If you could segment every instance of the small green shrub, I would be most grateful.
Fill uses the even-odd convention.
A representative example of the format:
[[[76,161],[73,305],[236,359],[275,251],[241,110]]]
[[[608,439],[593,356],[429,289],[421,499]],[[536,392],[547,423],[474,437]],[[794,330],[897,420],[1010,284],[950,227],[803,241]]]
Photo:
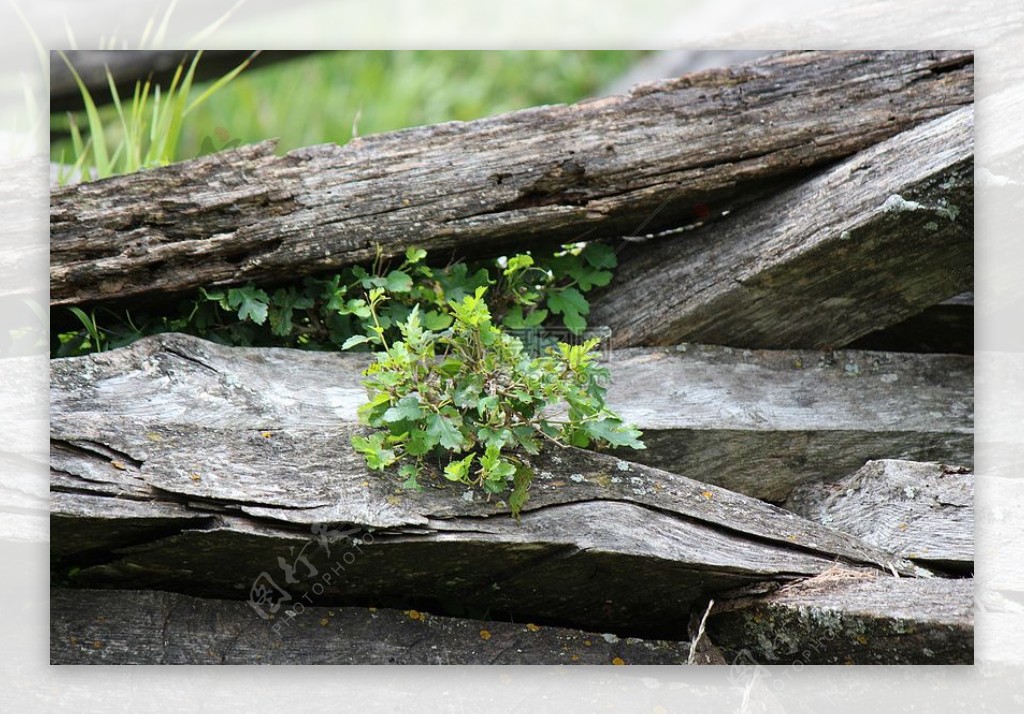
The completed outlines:
[[[162,316],[149,313],[120,314],[101,308],[86,316],[77,308],[72,309],[82,327],[60,333],[52,349],[59,358],[123,346],[141,337],[162,332],[185,332],[226,345],[332,350],[362,344],[373,325],[365,295],[375,288],[385,289],[390,299],[378,309],[378,321],[392,339],[398,337],[397,326],[407,319],[414,306],[420,306],[420,320],[428,330],[442,330],[452,325],[446,302],[472,295],[479,287],[489,287],[488,302],[497,323],[509,330],[529,330],[541,327],[566,328],[578,336],[586,329],[589,304],[585,295],[596,286],[608,285],[617,262],[613,250],[605,244],[594,243],[566,247],[557,251],[436,267],[426,264],[427,251],[410,247],[396,267],[379,260],[371,267],[354,266],[328,277],[308,277],[298,284],[264,288],[251,283],[231,288],[201,289],[198,294]]]
[[[445,313],[451,326],[440,332],[426,328],[417,305],[398,327],[399,339],[389,342],[376,314],[386,301],[386,289],[378,286],[370,291],[368,307],[373,324],[364,341],[384,348],[364,373],[369,400],[359,410],[360,420],[376,430],[368,435],[353,435],[351,442],[371,469],[384,470],[395,465],[407,488],[417,490],[430,460],[441,467],[445,479],[483,489],[487,494],[507,494],[511,513],[518,518],[533,474],[521,457],[525,454],[538,454],[545,442],[582,447],[594,445],[627,446],[643,450],[639,431],[627,425],[604,405],[606,370],[594,364],[597,338],[575,345],[560,343],[540,357],[528,355],[521,342],[495,325],[484,298],[488,288],[482,286],[460,300],[448,300]]]

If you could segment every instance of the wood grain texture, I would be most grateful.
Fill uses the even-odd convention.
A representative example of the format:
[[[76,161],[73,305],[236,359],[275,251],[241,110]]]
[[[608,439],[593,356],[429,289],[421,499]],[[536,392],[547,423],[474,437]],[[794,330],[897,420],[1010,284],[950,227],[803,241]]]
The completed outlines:
[[[606,665],[615,664],[680,665],[687,661],[689,645],[686,641],[645,640],[534,624],[442,617],[416,611],[380,608],[309,606],[264,622],[245,602],[199,598],[159,591],[55,589],[50,592],[50,664],[255,664],[456,665],[460,664],[545,665]]]
[[[304,549],[319,560],[296,589],[319,589],[325,605],[370,603],[429,609],[457,606],[490,609],[519,621],[530,620],[622,634],[682,638],[690,607],[701,597],[751,582],[814,575],[838,560],[919,574],[911,563],[763,502],[688,478],[605,455],[573,449],[548,451],[530,460],[537,475],[520,524],[509,518],[507,506],[433,477],[423,493],[401,491],[397,478],[369,472],[348,441],[357,426],[338,417],[315,396],[307,403],[273,392],[257,397],[282,406],[282,411],[253,415],[245,411],[244,395],[246,368],[275,351],[249,351],[256,360],[232,362],[241,372],[227,371],[179,348],[160,351],[125,349],[88,357],[53,361],[51,429],[51,532],[54,579],[77,586],[162,589],[218,598],[246,598],[262,572],[281,576],[280,564],[297,559]],[[318,524],[359,533],[334,549],[313,539]],[[320,417],[288,421],[281,416],[319,411]],[[280,386],[292,379],[281,369]],[[148,380],[150,389],[134,389]]]
[[[973,610],[974,606],[974,585],[971,579],[901,579],[838,568],[813,579],[790,585],[763,596],[743,597],[717,604],[709,619],[708,633],[730,662],[770,664],[972,664],[974,660]]]
[[[934,463],[923,463],[898,460],[871,461],[852,475],[832,482],[807,484],[797,488],[786,502],[786,508],[809,519],[828,525],[929,567],[970,575],[974,569],[974,476],[965,468]]]
[[[51,306],[153,297],[208,286],[252,281],[275,281],[373,259],[379,245],[384,257],[400,255],[410,244],[424,247],[441,260],[457,248],[459,255],[499,254],[512,248],[605,238],[684,225],[710,207],[725,210],[775,187],[780,180],[843,157],[973,100],[973,55],[968,52],[810,52],[779,55],[728,70],[712,70],[635,88],[627,95],[531,109],[467,123],[454,122],[358,139],[343,147],[325,144],[274,157],[272,144],[260,144],[155,170],[57,190],[51,196]]]
[[[621,450],[619,456],[759,498],[781,503],[797,484],[847,476],[872,459],[899,458],[973,465],[973,360],[967,356],[919,355],[849,351],[744,351],[711,346],[683,345],[676,349],[634,349],[609,352],[604,359],[613,376],[608,391],[608,405],[644,431],[647,451]],[[167,334],[140,340],[124,350],[52,362],[52,405],[55,415],[65,411],[101,422],[107,415],[193,426],[272,430],[296,427],[332,430],[340,423],[355,423],[357,406],[366,400],[360,374],[370,360],[366,354],[333,354],[281,349],[227,348],[185,335]]]
[[[610,326],[614,346],[667,345],[683,341],[761,348],[836,348],[877,330],[899,322],[933,304],[973,288],[973,108],[967,107],[879,143],[805,182],[695,231],[637,249],[620,265],[612,285],[592,302],[590,323]]]

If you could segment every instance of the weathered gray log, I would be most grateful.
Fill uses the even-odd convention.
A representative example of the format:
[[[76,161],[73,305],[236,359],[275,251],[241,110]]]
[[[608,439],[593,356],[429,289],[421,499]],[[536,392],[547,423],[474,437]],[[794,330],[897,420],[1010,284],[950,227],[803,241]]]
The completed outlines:
[[[848,351],[744,351],[686,344],[678,349],[635,349],[609,352],[605,360],[613,375],[607,396],[611,407],[643,430],[647,451],[623,450],[617,456],[712,483],[761,499],[782,503],[796,484],[846,476],[871,459],[898,458],[973,465],[973,360],[967,356],[913,355]],[[326,354],[283,349],[227,348],[189,336],[168,334],[141,340],[126,349],[75,360],[53,361],[53,412],[89,413],[96,421],[112,414],[147,420],[155,415],[178,424],[208,427],[214,423],[241,428],[333,428],[340,422],[356,422],[356,409],[366,398],[360,373],[370,361],[367,354]]]
[[[195,51],[177,50],[117,50],[107,51],[89,50],[77,51],[71,50],[64,53],[86,86],[96,104],[101,105],[112,102],[107,73],[109,69],[120,97],[131,97],[136,83],[151,79],[154,84],[159,84],[166,90],[180,64],[187,68],[194,59]],[[83,108],[83,98],[74,77],[66,64],[56,51],[50,51],[50,112],[76,111]],[[253,55],[253,51],[235,50],[206,50],[196,67],[195,82],[201,82],[225,75]],[[261,51],[254,55],[249,65],[250,69],[308,54],[308,51]]]
[[[400,255],[409,245],[423,246],[440,258],[457,248],[461,255],[497,254],[529,245],[589,240],[683,225],[708,211],[732,207],[813,166],[832,161],[973,101],[973,55],[968,52],[804,52],[777,56],[729,70],[710,71],[636,88],[628,95],[532,109],[467,123],[451,123],[356,139],[345,146],[323,145],[276,157],[266,143],[155,170],[58,190],[51,197],[51,306],[157,296],[209,285],[280,280],[375,258],[378,244],[384,258]]]
[[[54,588],[50,600],[50,664],[582,664],[618,664],[677,665],[687,663],[689,644],[685,641],[645,640],[534,624],[441,617],[412,610],[310,606],[290,615],[263,622],[245,602],[197,598],[169,592],[71,589]]]
[[[699,230],[640,248],[618,268],[613,284],[593,302],[590,322],[611,327],[614,346],[667,345],[685,340],[742,347],[779,348],[836,348],[900,320],[973,287],[973,108],[966,107],[869,148],[816,177]]]
[[[807,484],[795,489],[786,503],[786,508],[809,519],[825,524],[934,569],[939,569],[970,575],[974,568],[974,476],[965,468],[940,464],[890,460],[871,461],[853,475],[832,482]]]
[[[929,307],[905,320],[882,330],[864,336],[848,345],[854,349],[905,352],[930,352],[968,354],[974,354],[974,295],[972,291],[954,297]]]
[[[706,627],[711,639],[724,653],[728,662],[771,664],[972,664],[974,660],[973,610],[974,586],[972,579],[902,579],[838,567],[806,581],[791,584],[769,594],[716,603]]]
[[[401,491],[395,478],[369,472],[348,441],[358,427],[325,409],[309,422],[281,420],[282,413],[313,414],[322,398],[269,393],[263,398],[283,405],[279,411],[255,416],[216,395],[226,389],[246,391],[241,374],[224,374],[198,356],[165,352],[131,365],[137,352],[125,349],[98,356],[53,361],[51,429],[51,550],[55,581],[86,587],[155,588],[220,598],[245,598],[256,592],[261,574],[272,574],[293,600],[312,590],[324,605],[371,602],[422,608],[483,607],[518,620],[538,620],[594,630],[682,639],[690,606],[705,595],[752,582],[816,574],[837,560],[919,573],[916,567],[879,549],[751,498],[664,471],[583,450],[550,450],[531,460],[536,477],[520,524],[508,516],[508,507],[435,477],[424,492]],[[127,409],[117,381],[131,386],[144,373],[164,394],[142,391]],[[359,532],[345,547],[318,540],[317,525]],[[287,585],[285,563],[294,566],[302,583]],[[298,564],[303,553],[313,561],[308,570]]]

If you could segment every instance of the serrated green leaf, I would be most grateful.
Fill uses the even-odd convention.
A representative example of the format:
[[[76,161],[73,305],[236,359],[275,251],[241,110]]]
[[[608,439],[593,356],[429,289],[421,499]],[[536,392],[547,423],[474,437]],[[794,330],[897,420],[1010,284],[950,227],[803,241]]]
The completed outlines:
[[[386,280],[383,286],[388,292],[395,293],[405,293],[410,291],[412,287],[412,279],[406,272],[399,270],[395,270],[388,273]]]
[[[471,453],[461,460],[455,460],[449,463],[444,469],[444,475],[449,481],[465,482],[469,482],[469,473],[473,459],[475,458],[475,454]]]
[[[427,256],[427,251],[423,249],[415,247],[411,247],[406,250],[406,260],[411,264],[416,264]]]
[[[431,310],[426,312],[423,317],[423,323],[425,328],[432,331],[444,330],[452,324],[453,319],[450,315]]]
[[[463,445],[463,439],[461,433],[449,417],[437,414],[431,414],[427,417],[426,424],[426,434],[434,439],[443,447],[450,450],[460,449]]]
[[[369,342],[371,339],[364,335],[353,335],[344,342],[341,347],[342,350],[347,350],[355,346]]]
[[[404,420],[418,420],[423,414],[418,398],[414,395],[408,395],[403,397],[393,406],[384,412],[382,419],[386,422],[398,422]]]
[[[584,248],[580,255],[592,266],[597,269],[614,269],[617,265],[617,258],[614,251],[608,245],[600,243],[593,242],[588,244]]]
[[[644,443],[639,439],[641,432],[635,428],[623,424],[621,419],[615,418],[606,418],[598,421],[584,423],[583,428],[588,434],[596,439],[602,440],[614,447],[623,446],[635,449],[645,449]]]
[[[513,488],[509,500],[510,511],[518,524],[522,508],[528,500],[528,491],[534,475],[533,471],[524,464],[518,464],[515,468],[515,472],[513,482]]]
[[[237,315],[240,320],[250,320],[258,325],[264,324],[268,315],[268,304],[270,299],[266,292],[252,286],[248,286],[241,288],[233,288],[228,291],[227,302],[231,309],[237,309]]]

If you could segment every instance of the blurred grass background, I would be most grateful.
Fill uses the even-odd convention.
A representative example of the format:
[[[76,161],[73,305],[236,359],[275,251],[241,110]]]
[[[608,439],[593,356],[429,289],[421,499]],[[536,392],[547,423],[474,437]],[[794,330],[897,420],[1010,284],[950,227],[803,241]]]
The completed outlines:
[[[555,103],[571,103],[590,96],[626,71],[645,51],[526,50],[506,51],[352,51],[321,52],[254,71],[245,72],[187,116],[176,159],[180,160],[241,144],[278,137],[280,152],[323,142],[345,143],[352,138],[412,126],[456,120],[465,121],[532,106]],[[60,139],[51,142],[51,158],[59,162],[62,150],[68,155],[68,145]],[[53,116],[50,127],[58,131],[67,125],[67,116]],[[112,108],[104,109],[110,113],[110,124],[114,124]],[[203,85],[197,85],[193,93],[201,93]]]

